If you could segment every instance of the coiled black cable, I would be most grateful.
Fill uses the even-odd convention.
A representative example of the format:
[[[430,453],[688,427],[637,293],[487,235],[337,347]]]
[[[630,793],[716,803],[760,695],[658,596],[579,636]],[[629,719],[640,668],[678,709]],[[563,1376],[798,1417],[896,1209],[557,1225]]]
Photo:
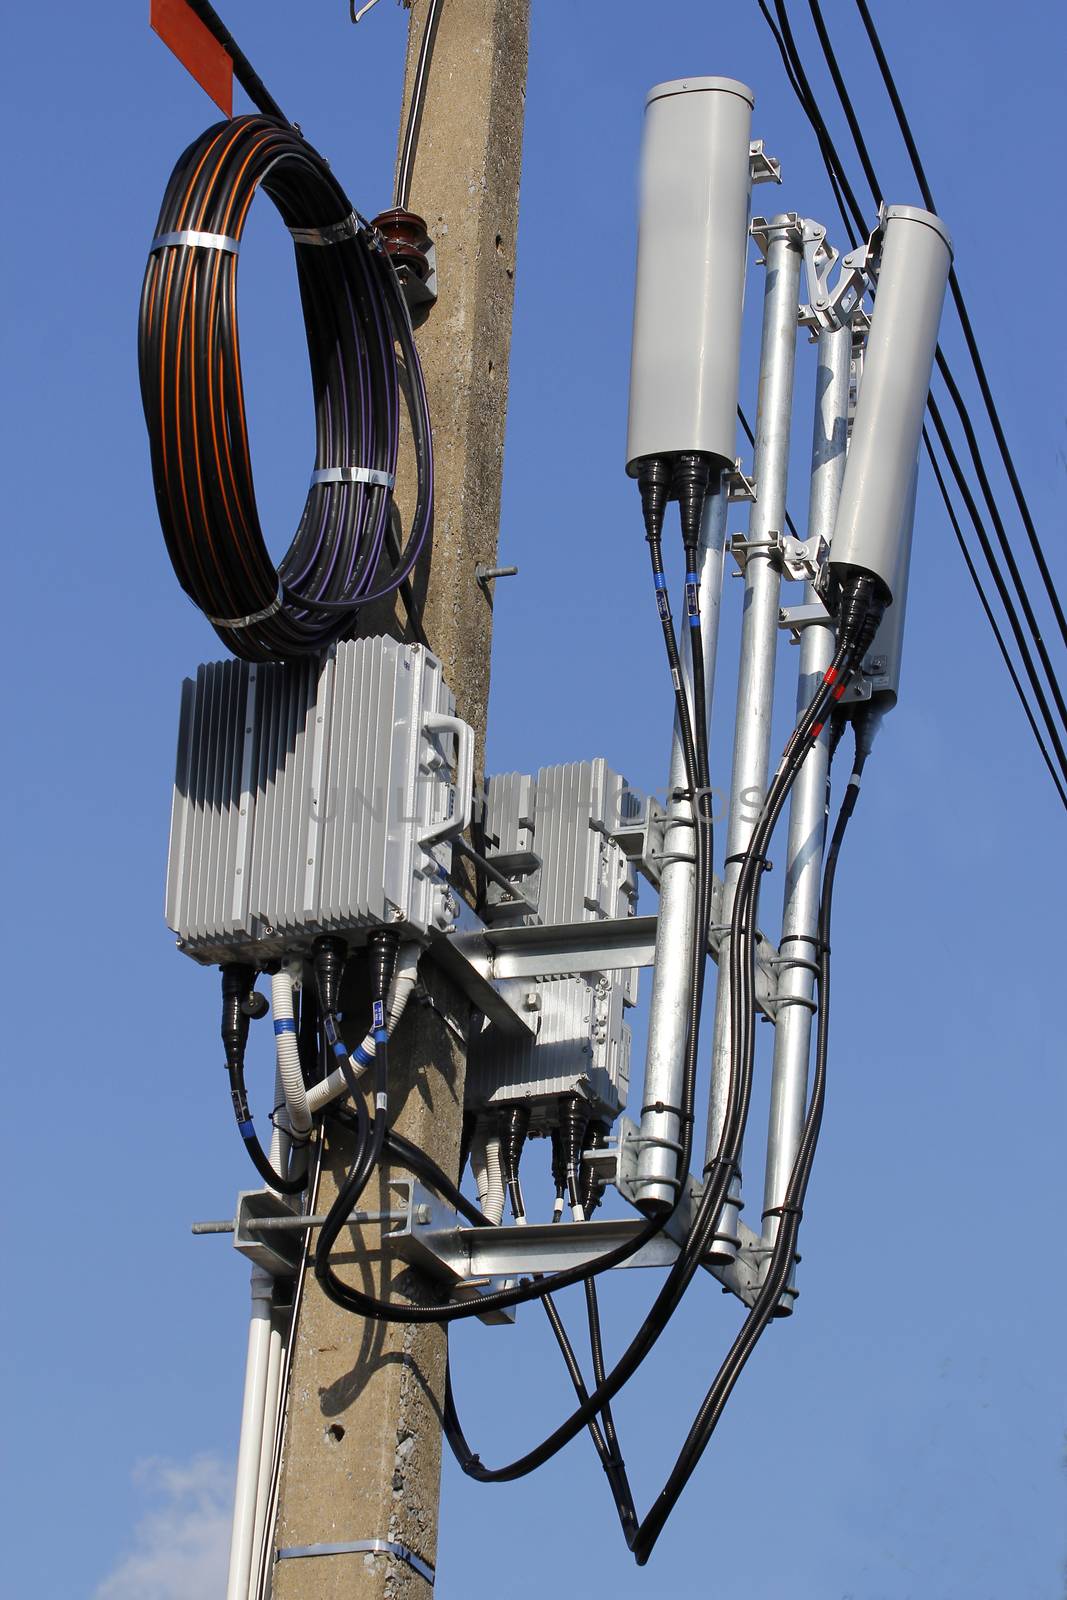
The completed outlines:
[[[139,368],[158,510],[167,548],[180,583],[234,653],[252,661],[315,654],[352,630],[359,608],[396,588],[406,579],[431,532],[433,500],[432,442],[424,384],[403,294],[379,236],[356,212],[324,159],[287,124],[265,116],[243,116],[207,129],[180,157],[168,182],[145,275],[139,322]],[[315,406],[316,452],[311,485],[293,542],[277,570],[264,541],[256,504],[242,386],[236,307],[237,256],[250,204],[261,186],[294,236]],[[394,557],[388,534],[398,451],[401,393],[409,410],[417,469],[416,504],[408,534]]]

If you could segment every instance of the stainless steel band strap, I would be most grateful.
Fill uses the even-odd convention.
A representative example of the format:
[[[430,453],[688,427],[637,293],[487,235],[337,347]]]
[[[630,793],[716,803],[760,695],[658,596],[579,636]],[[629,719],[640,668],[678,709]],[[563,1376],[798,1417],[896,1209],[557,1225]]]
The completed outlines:
[[[243,617],[233,618],[226,618],[207,616],[207,620],[214,626],[235,629],[242,629],[264,620],[277,612],[283,604],[283,588],[279,582],[277,595],[272,602],[261,610]]]
[[[340,222],[321,228],[289,228],[295,243],[322,246],[334,244],[355,237],[364,225],[354,211]]]
[[[310,479],[311,485],[334,483],[366,483],[371,485],[392,488],[395,482],[394,475],[375,469],[356,466],[344,466],[319,469],[313,472]]]
[[[239,251],[239,242],[231,237],[219,234],[194,230],[182,230],[157,236],[150,245],[149,255],[160,249],[185,245],[222,251],[236,255]]]
[[[374,1553],[389,1555],[407,1564],[432,1587],[435,1582],[435,1569],[419,1557],[408,1547],[398,1542],[376,1538],[339,1543],[280,1548],[277,1552],[277,1560],[337,1555]]]

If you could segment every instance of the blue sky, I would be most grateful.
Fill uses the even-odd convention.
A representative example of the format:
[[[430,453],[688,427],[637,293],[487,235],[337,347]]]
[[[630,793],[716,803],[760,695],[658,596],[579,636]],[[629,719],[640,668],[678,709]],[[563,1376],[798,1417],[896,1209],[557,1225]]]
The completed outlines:
[[[45,1600],[169,1600],[210,1593],[224,1544],[242,1375],[248,1274],[223,1241],[190,1239],[191,1219],[228,1214],[246,1172],[219,1063],[217,982],[175,955],[160,912],[180,679],[218,645],[172,579],[155,516],[134,359],[138,291],[160,197],[175,156],[215,113],[148,28],[144,5],[22,7],[8,20],[5,461],[9,777],[3,792],[8,859],[8,1281],[3,1338],[9,1593]],[[837,896],[831,1096],[805,1226],[798,1314],[766,1337],[649,1568],[633,1568],[586,1439],[521,1485],[480,1489],[445,1462],[438,1594],[541,1595],[562,1581],[624,1596],[780,1600],[1053,1600],[1064,1584],[1063,1078],[1059,1019],[1063,816],[1015,703],[929,480],[921,481],[902,697],[873,758]],[[755,5],[534,0],[500,556],[522,568],[498,593],[488,758],[501,771],[603,754],[639,788],[663,784],[670,714],[633,487],[623,474],[637,144],[647,86],[686,73],[732,74],[756,89],[754,131],[784,163],[784,187],[757,191],[757,205],[835,218],[816,152]],[[883,3],[874,8],[941,208],[1021,474],[1055,571],[1061,576],[1066,412],[1054,269],[1067,243],[1055,176],[1062,153],[1063,10],[1035,0],[1004,8],[938,0],[920,9]],[[342,3],[295,8],[226,0],[223,13],[270,87],[369,214],[389,203],[405,18],[386,0],[355,30]],[[260,503],[280,551],[302,503],[313,438],[305,355],[288,243],[266,203],[254,209],[241,269],[242,339]],[[517,1454],[569,1403],[541,1318],[527,1311],[512,1330],[464,1327],[452,1339],[468,1433],[487,1461]],[[618,1411],[639,1505],[657,1489],[738,1317],[710,1283],[699,1284]],[[851,4],[825,7],[890,199],[918,201]],[[725,609],[712,773],[726,778],[740,584],[730,583]],[[609,1354],[622,1348],[650,1295],[644,1273],[618,1273],[604,1291]],[[803,517],[814,358],[799,350],[791,508]],[[761,283],[752,269],[742,398],[751,411]],[[833,99],[799,4],[795,24],[828,109]],[[782,650],[782,731],[794,691],[792,657]],[[966,367],[950,316],[944,339],[961,377]],[[764,892],[765,921],[779,916],[779,877]]]

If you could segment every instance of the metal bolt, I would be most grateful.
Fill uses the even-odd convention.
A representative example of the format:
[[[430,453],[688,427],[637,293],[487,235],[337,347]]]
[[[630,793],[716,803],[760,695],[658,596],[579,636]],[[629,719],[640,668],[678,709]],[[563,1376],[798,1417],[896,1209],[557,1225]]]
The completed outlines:
[[[415,1222],[419,1225],[428,1225],[432,1218],[432,1213],[431,1208],[428,1204],[422,1203],[415,1208],[414,1217]]]

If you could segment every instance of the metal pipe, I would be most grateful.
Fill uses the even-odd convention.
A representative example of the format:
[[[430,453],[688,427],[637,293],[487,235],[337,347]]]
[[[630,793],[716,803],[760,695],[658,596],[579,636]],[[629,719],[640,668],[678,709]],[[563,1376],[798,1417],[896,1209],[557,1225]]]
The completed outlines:
[[[688,799],[669,799],[661,876],[640,1135],[642,1139],[634,1197],[638,1205],[672,1205],[682,1175],[677,1172],[680,1119],[677,1109],[654,1110],[655,1106],[678,1108],[681,1095],[688,1013],[695,879],[693,807]],[[727,477],[720,475],[719,489],[705,500],[698,551],[699,597],[708,718],[710,727],[721,598],[728,497]],[[676,719],[673,734],[668,783],[669,797],[687,786],[680,730]],[[685,627],[681,646],[682,672],[687,693],[692,695],[691,629]]]
[[[744,564],[744,601],[721,922],[729,923],[741,857],[759,814],[766,788],[770,746],[781,577],[777,543],[784,526],[801,260],[801,229],[796,214],[779,214],[765,229],[766,272],[754,465],[756,497],[751,509]],[[718,1147],[726,1109],[731,1059],[729,1004],[729,936],[722,938],[719,955],[706,1155],[709,1166]],[[722,1214],[711,1249],[713,1259],[728,1260],[736,1256],[740,1195],[736,1186]]]
[[[226,1600],[247,1600],[252,1566],[252,1554],[270,1349],[273,1279],[263,1268],[254,1265],[251,1276],[251,1309],[233,1515]]]
[[[800,1138],[806,1104],[813,1011],[814,971],[825,824],[828,734],[825,730],[807,757],[794,784],[790,801],[777,1012],[771,1086],[763,1212],[764,1243],[773,1245],[780,1220],[775,1210],[784,1200]],[[846,461],[852,334],[848,328],[822,332],[819,338],[808,527],[808,540],[832,537]],[[807,707],[834,654],[835,632],[828,618],[826,624],[808,624],[801,632],[797,703],[798,714]],[[805,604],[819,601],[813,583],[805,586]]]
[[[247,1219],[244,1224],[245,1231],[252,1233],[263,1232],[305,1230],[322,1226],[327,1219],[326,1214],[309,1216],[295,1214],[290,1217]],[[353,1211],[347,1219],[347,1225],[375,1224],[406,1220],[408,1213],[404,1210],[372,1212]],[[193,1223],[190,1231],[195,1235],[234,1233],[236,1226],[233,1219],[221,1219]]]
[[[256,1589],[270,1496],[272,1471],[277,1433],[281,1424],[280,1409],[282,1403],[281,1376],[286,1350],[288,1308],[274,1308],[272,1318],[257,1487],[248,1600],[256,1600]]]

